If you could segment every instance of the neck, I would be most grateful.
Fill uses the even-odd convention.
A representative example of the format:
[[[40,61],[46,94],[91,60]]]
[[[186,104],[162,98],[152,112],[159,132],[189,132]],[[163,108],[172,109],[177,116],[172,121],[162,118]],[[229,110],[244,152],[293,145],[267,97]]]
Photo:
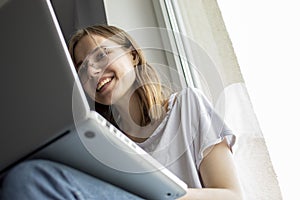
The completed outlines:
[[[139,126],[142,118],[142,113],[140,108],[138,105],[140,104],[140,100],[138,96],[135,92],[132,92],[132,93],[124,95],[122,99],[115,103],[113,106],[117,111],[122,121],[123,121],[129,124],[129,125],[133,124],[133,123]]]
[[[122,99],[117,102],[113,105],[113,107],[118,115],[119,115],[119,118],[118,125],[122,131],[124,131],[129,138],[136,142],[141,142],[146,139],[148,138],[148,133],[145,137],[145,132],[144,127],[141,126],[142,116],[142,112],[140,104],[140,99],[137,93],[135,92],[128,92],[127,94],[122,97]]]
[[[162,119],[146,125],[142,125],[142,107],[140,106],[141,102],[140,98],[136,92],[128,92],[122,97],[123,98],[114,104],[113,103],[113,108],[119,116],[118,121],[117,123],[119,127],[129,138],[138,143],[142,142],[148,139],[152,133],[153,133],[160,123]]]

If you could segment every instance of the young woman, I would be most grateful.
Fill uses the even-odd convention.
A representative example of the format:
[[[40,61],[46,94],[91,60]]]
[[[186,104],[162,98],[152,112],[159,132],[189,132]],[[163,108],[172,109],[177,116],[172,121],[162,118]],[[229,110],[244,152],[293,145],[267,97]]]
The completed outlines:
[[[95,110],[106,118],[140,146],[181,179],[186,182],[189,187],[187,194],[179,199],[227,199],[231,200],[243,198],[232,156],[231,150],[235,137],[223,122],[200,91],[194,88],[187,88],[172,94],[163,87],[154,68],[147,63],[143,54],[133,39],[124,31],[114,26],[94,25],[77,31],[70,40],[69,50],[83,87],[88,96],[95,106]],[[23,191],[27,198],[34,197],[60,199],[102,199],[106,196],[110,199],[122,199],[139,198],[120,189],[70,168],[59,164],[46,161],[29,161],[18,166],[9,173],[4,182],[3,196],[13,199],[14,191]],[[24,181],[29,183],[24,188]]]

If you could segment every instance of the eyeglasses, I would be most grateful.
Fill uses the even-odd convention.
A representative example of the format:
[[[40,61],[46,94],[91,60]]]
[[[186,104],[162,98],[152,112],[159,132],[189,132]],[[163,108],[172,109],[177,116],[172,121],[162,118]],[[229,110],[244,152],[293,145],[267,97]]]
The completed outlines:
[[[102,70],[107,66],[110,59],[109,58],[109,54],[111,54],[113,49],[125,47],[124,45],[115,45],[117,46],[103,47],[99,46],[95,48],[92,52],[88,54],[78,69],[78,74],[81,81],[84,85],[91,77],[92,76],[88,74],[88,70],[90,67],[95,69],[96,70]]]

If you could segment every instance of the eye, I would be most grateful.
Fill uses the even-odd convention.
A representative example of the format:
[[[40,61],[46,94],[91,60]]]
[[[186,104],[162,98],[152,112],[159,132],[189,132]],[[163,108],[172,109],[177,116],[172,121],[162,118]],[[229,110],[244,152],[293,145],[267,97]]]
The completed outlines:
[[[95,62],[99,62],[100,61],[105,57],[107,53],[104,51],[105,52],[100,51],[100,52],[96,54],[95,58]]]

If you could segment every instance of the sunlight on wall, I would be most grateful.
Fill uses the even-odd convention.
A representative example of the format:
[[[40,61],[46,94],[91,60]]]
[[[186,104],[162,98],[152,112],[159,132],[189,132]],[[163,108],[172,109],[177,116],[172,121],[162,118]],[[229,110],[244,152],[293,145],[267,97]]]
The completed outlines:
[[[268,148],[278,179],[281,188],[283,199],[295,199],[298,195],[298,185],[296,181],[300,178],[299,171],[300,167],[298,159],[300,132],[298,128],[300,108],[299,104],[300,100],[299,90],[300,84],[300,62],[299,57],[300,39],[300,28],[298,19],[300,19],[300,5],[297,0],[277,1],[266,0],[264,1],[255,0],[249,1],[237,1],[217,0],[228,32],[233,44],[235,51],[252,103],[268,147]]]

